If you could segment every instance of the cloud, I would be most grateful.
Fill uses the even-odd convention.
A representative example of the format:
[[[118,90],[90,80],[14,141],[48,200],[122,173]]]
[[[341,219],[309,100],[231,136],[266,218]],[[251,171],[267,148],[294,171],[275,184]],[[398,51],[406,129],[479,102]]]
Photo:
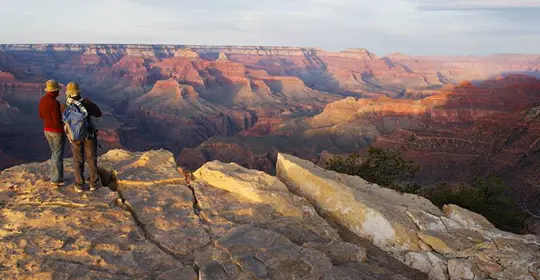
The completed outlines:
[[[482,54],[494,52],[534,52],[540,40],[540,35],[536,28],[540,23],[538,15],[540,0],[475,0],[378,0],[227,0],[114,0],[77,1],[59,0],[28,0],[22,1],[0,0],[0,43],[46,43],[50,42],[97,43],[153,43],[176,44],[243,45],[283,45],[321,47],[330,50],[339,50],[352,47],[365,47],[381,55],[395,51],[417,54]]]
[[[437,11],[449,11],[472,10],[489,10],[512,9],[540,9],[540,1],[536,0],[456,0],[452,1],[432,0],[412,0],[418,3],[418,7],[420,10]]]

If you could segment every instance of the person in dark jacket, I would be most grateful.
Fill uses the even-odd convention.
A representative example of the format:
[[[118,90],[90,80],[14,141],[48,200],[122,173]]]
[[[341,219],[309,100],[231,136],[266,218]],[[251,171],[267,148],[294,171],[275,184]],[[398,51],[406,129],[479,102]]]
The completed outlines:
[[[74,171],[75,179],[76,183],[74,187],[76,192],[84,192],[83,188],[85,183],[84,174],[84,163],[88,163],[89,173],[89,190],[92,191],[96,190],[99,186],[99,177],[97,163],[97,131],[94,126],[90,125],[87,133],[88,137],[84,140],[71,142],[71,147],[73,155]],[[99,107],[88,98],[82,98],[80,89],[78,84],[72,82],[67,85],[66,94],[68,106],[69,105],[73,104],[79,108],[84,107],[88,113],[90,119],[90,123],[92,124],[91,117],[101,117],[102,113]]]
[[[58,82],[54,80],[50,80],[46,82],[46,86],[44,90],[46,93],[41,99],[39,103],[39,117],[44,121],[44,133],[49,145],[51,152],[51,177],[50,179],[53,184],[57,186],[62,186],[64,182],[63,158],[64,154],[65,138],[61,113],[61,108],[60,103],[55,99],[59,96],[60,87]]]

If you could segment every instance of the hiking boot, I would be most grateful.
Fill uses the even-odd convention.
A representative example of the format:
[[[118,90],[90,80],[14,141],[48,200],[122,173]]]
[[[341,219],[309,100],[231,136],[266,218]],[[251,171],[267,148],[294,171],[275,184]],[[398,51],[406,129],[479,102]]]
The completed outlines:
[[[98,189],[102,186],[100,180],[98,180],[94,183],[91,183],[89,187],[90,192],[91,191],[94,191]]]
[[[77,193],[81,193],[84,192],[83,185],[76,184],[74,187],[74,189]]]
[[[64,182],[62,181],[58,182],[51,182],[53,185],[59,187],[64,186]]]

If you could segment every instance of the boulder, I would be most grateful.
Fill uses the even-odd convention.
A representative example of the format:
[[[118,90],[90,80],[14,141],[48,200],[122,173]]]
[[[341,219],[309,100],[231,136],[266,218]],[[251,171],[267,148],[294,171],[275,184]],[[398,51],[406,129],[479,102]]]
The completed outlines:
[[[470,227],[474,227],[484,229],[490,229],[494,228],[493,224],[484,217],[479,214],[473,212],[455,205],[445,205],[443,209],[446,214],[448,218],[465,226]]]
[[[407,210],[420,210],[442,216],[442,212],[428,200],[424,198],[407,194],[400,194],[392,190],[379,187],[364,180],[359,177],[345,175],[319,168],[310,162],[287,155],[279,154],[277,165],[277,175],[289,188],[293,192],[308,199],[322,215],[338,222],[356,234],[371,241],[378,247],[386,251],[398,253],[408,251],[421,251],[418,235],[418,228],[407,214]]]
[[[256,203],[263,203],[268,205],[281,215],[288,217],[300,217],[317,215],[312,206],[304,199],[290,193],[285,185],[275,177],[269,175],[261,171],[249,170],[234,163],[224,164],[217,161],[213,161],[204,165],[194,173],[195,177],[203,181],[216,188],[224,190],[244,200]]]

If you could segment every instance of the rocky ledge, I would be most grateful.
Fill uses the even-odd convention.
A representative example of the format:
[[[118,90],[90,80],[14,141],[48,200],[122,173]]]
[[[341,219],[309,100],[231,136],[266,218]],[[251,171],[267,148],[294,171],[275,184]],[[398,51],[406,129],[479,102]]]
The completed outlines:
[[[175,164],[172,153],[163,150],[141,153],[113,150],[100,157],[102,181],[107,186],[92,193],[77,194],[69,187],[56,188],[47,183],[48,162],[27,164],[8,169],[0,173],[0,279],[9,279],[314,279],[537,279],[540,272],[540,239],[534,236],[520,236],[497,230],[484,217],[450,204],[442,211],[421,197],[401,194],[369,183],[357,177],[343,175],[321,169],[308,162],[283,154],[278,156],[277,177],[231,164],[210,161],[190,176],[182,176]]]

